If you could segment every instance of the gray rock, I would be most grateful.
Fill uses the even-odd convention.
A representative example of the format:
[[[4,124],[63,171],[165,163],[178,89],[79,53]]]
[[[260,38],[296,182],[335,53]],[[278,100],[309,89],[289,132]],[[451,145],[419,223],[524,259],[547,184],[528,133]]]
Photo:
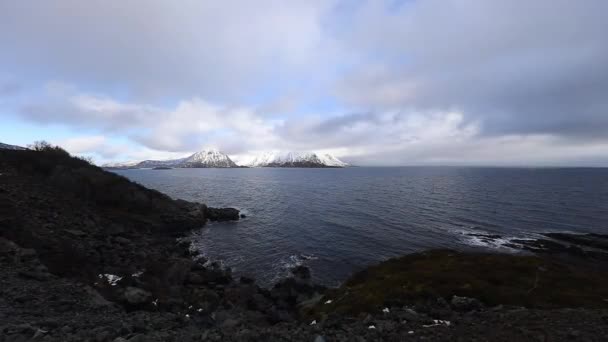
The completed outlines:
[[[314,342],[325,342],[326,340],[320,335],[316,335],[313,341]]]
[[[131,240],[120,236],[116,237],[115,236],[115,241],[121,244],[130,244],[131,242]]]
[[[71,235],[78,237],[82,237],[87,235],[86,233],[80,230],[74,229],[64,229],[65,232]]]
[[[240,321],[236,319],[230,318],[227,319],[221,323],[220,327],[223,329],[231,329],[239,325],[240,323]]]
[[[148,337],[147,339],[143,334],[138,334],[128,339],[129,342],[145,342],[149,341]]]
[[[470,311],[478,309],[482,307],[483,306],[480,301],[474,298],[455,296],[454,295],[450,303],[453,309],[457,310],[458,311]]]
[[[143,304],[149,301],[151,297],[151,293],[142,289],[134,287],[127,287],[124,294],[124,297],[128,303],[136,305],[141,304]]]

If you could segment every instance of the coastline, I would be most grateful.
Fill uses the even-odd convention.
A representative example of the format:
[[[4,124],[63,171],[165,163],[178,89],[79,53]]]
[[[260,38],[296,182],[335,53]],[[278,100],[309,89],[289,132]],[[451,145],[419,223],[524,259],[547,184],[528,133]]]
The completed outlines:
[[[570,291],[585,281],[596,289],[606,279],[604,254],[566,247],[561,248],[543,241],[527,246],[535,251],[550,244],[549,252],[535,257],[431,251],[389,260],[358,273],[337,290],[311,284],[310,271],[302,266],[293,270],[293,277],[285,279],[270,289],[259,288],[250,278],[233,279],[230,271],[197,257],[180,237],[210,220],[239,219],[239,213],[229,208],[208,208],[203,204],[176,200],[58,151],[0,151],[0,186],[1,216],[0,255],[3,278],[0,305],[0,340],[38,338],[53,340],[145,341],[150,340],[318,340],[351,340],[354,336],[367,340],[416,340],[423,335],[428,341],[479,336],[494,330],[501,332],[497,340],[520,339],[538,333],[528,327],[540,322],[555,326],[550,333],[556,340],[567,339],[574,325],[580,337],[604,337],[608,293],[585,288],[574,294]],[[482,273],[467,272],[471,279],[447,277],[446,265],[457,265],[452,271],[458,274],[472,265],[475,270],[484,258],[490,258],[493,264],[504,263],[504,269],[488,268]],[[531,317],[529,322],[521,322],[529,331],[513,331],[499,325],[501,317]],[[545,297],[536,295],[546,274],[551,281],[547,286],[560,282],[565,288]],[[496,298],[496,291],[521,291],[508,298]],[[401,277],[408,278],[412,289],[404,291]],[[488,277],[494,280],[475,287],[474,282]],[[411,279],[404,270],[411,266],[416,277]],[[596,272],[583,272],[590,263]],[[564,282],[574,274],[577,283]],[[430,277],[424,283],[419,272]],[[415,263],[421,258],[427,261],[422,265]],[[523,279],[516,287],[514,277]],[[542,273],[540,286],[535,280]],[[398,285],[390,278],[401,278]],[[522,268],[513,266],[523,260]],[[527,302],[532,297],[539,302]]]

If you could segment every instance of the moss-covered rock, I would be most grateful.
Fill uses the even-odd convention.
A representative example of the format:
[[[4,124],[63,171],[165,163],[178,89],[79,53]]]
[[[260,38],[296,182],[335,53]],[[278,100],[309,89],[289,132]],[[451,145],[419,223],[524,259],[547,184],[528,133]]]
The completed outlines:
[[[520,255],[481,253],[463,253],[447,250],[435,250],[391,259],[357,273],[339,288],[328,291],[323,301],[307,314],[314,315],[334,313],[355,315],[364,312],[378,311],[385,307],[408,305],[443,298],[449,301],[454,296],[475,298],[489,306],[503,304],[539,308],[577,307],[608,308],[608,272],[590,272],[582,266],[530,255]]]

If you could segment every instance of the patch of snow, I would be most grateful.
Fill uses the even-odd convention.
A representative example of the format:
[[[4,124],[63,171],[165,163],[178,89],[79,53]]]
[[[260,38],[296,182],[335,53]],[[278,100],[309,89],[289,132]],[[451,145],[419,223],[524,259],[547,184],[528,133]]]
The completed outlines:
[[[120,162],[106,163],[101,165],[102,167],[109,168],[130,168],[134,167],[141,162],[137,161],[127,161],[125,162]]]
[[[442,320],[433,320],[433,324],[425,325],[422,326],[425,328],[426,328],[438,326],[448,326],[448,328],[451,324],[451,322],[450,321]]]
[[[312,325],[316,325],[318,323],[316,322],[318,321],[314,320],[310,323],[311,327]]]
[[[227,155],[222,153],[218,150],[214,149],[208,149],[195,153],[189,157],[184,160],[181,166],[198,166],[196,165],[211,167],[235,167],[237,166]]]
[[[390,312],[389,308],[385,308],[381,311],[384,313],[390,313]]]
[[[254,167],[262,167],[274,165],[286,165],[294,163],[309,163],[322,165],[326,166],[343,167],[349,166],[350,165],[329,154],[319,154],[312,152],[287,152],[274,151],[270,152],[266,152],[256,156],[247,163],[247,166]]]
[[[373,325],[371,325],[367,327],[369,328],[367,329],[375,329],[377,328]]]
[[[132,274],[131,276],[137,278],[141,276],[142,274],[143,276],[144,271],[139,271],[137,272]]]
[[[0,149],[17,150],[26,150],[28,149],[20,146],[12,145],[1,143],[0,144]]]
[[[332,302],[332,300],[328,300],[323,304],[331,304]]]
[[[100,274],[97,276],[101,279],[105,279],[109,285],[114,286],[116,286],[118,282],[123,278],[121,277],[116,275],[110,274]]]

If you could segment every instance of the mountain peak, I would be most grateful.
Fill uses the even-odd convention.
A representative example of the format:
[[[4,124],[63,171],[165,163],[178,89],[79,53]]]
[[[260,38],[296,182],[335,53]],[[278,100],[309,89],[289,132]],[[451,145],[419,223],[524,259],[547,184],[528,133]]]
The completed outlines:
[[[161,167],[184,168],[224,168],[239,167],[228,156],[215,149],[206,149],[195,153],[185,158],[162,160],[145,160],[140,162],[130,163],[116,163],[104,164],[103,167],[114,168],[150,168]]]
[[[298,152],[288,151],[284,152],[276,151],[263,153],[255,157],[248,165],[252,167],[345,167],[350,165],[329,154],[321,154],[313,152]]]
[[[227,155],[222,153],[219,150],[211,148],[213,149],[205,149],[195,153],[189,157],[185,159],[182,167],[239,167]]]

